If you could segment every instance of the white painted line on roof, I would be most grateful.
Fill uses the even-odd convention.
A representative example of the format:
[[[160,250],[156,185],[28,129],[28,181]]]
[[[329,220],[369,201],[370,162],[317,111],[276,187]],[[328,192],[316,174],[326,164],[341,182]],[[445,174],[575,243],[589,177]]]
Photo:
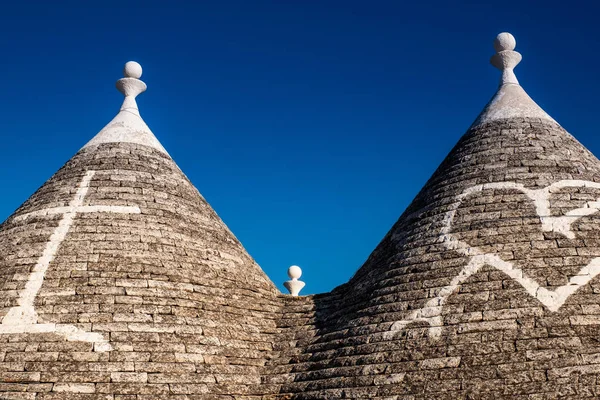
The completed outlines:
[[[38,324],[38,317],[34,307],[34,301],[42,286],[44,278],[50,264],[54,259],[60,247],[71,227],[77,213],[87,213],[104,212],[130,214],[140,214],[140,209],[136,206],[108,206],[104,205],[90,206],[84,206],[83,203],[89,189],[90,182],[96,171],[88,171],[84,176],[78,187],[75,195],[67,207],[58,207],[39,210],[15,217],[14,221],[24,221],[28,218],[62,214],[62,218],[49,239],[42,254],[38,259],[28,279],[24,289],[19,293],[18,306],[11,308],[0,324],[0,333],[20,333],[53,332],[63,335],[68,340],[85,341],[98,343],[96,351],[106,351],[110,346],[101,334],[83,331],[73,325],[55,324]]]

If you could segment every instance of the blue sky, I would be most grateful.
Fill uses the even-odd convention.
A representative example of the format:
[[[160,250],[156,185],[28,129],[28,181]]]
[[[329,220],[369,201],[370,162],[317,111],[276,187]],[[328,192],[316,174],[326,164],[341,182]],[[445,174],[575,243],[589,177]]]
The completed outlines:
[[[504,30],[514,34],[524,61],[515,70],[523,86],[542,107],[593,152],[600,155],[600,142],[597,132],[600,50],[597,2],[509,1],[400,2],[396,1],[223,1],[15,2],[3,5],[0,15],[0,76],[2,80],[0,130],[2,139],[0,219],[5,219],[117,113],[122,97],[113,87],[126,60],[140,61],[149,90],[138,98],[142,115],[166,149],[280,289],[288,266],[296,263],[304,269],[305,294],[323,292],[345,282],[357,270],[494,93],[500,74],[489,64],[494,36]]]

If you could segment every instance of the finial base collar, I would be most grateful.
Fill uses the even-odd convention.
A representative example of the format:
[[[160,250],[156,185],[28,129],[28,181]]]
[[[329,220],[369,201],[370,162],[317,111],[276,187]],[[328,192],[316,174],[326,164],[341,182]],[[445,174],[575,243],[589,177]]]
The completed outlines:
[[[515,51],[509,50],[505,50],[497,53],[492,56],[489,62],[495,67],[502,71],[502,75],[500,85],[512,83],[513,84],[519,84],[518,80],[514,72],[514,68],[519,64],[522,59],[522,55]]]
[[[296,279],[292,279],[284,282],[284,285],[288,290],[292,296],[298,296],[300,291],[303,289],[306,284],[302,281],[300,281]]]
[[[127,97],[131,96],[135,98],[138,95],[143,92],[147,89],[147,85],[142,81],[136,78],[126,77],[127,78],[122,78],[117,81],[116,86],[119,91]]]

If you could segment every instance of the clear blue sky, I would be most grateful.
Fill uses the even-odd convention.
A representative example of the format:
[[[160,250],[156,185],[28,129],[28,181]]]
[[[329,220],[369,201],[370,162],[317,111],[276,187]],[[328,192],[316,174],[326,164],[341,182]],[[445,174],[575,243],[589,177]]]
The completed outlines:
[[[167,150],[276,284],[281,288],[289,265],[298,264],[304,269],[305,294],[327,291],[348,280],[368,256],[495,91],[500,74],[487,62],[493,53],[492,39],[502,30],[515,34],[523,60],[516,71],[522,85],[543,108],[596,154],[600,154],[600,142],[597,130],[600,52],[599,6],[594,1],[493,1],[413,2],[391,1],[218,1],[45,1],[11,2],[3,5],[0,20],[1,133],[2,137],[0,219],[5,219],[117,113],[122,97],[113,87],[126,60],[140,61],[149,90],[138,98],[142,115]]]

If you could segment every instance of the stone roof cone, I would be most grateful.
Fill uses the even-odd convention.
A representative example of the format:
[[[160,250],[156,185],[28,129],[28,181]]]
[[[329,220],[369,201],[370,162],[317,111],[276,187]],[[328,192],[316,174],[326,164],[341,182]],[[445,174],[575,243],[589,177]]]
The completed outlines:
[[[126,97],[119,114],[0,226],[0,398],[39,399],[128,399],[130,394],[165,398],[214,393],[240,394],[257,393],[266,360],[270,358],[276,330],[277,289],[170,157],[140,116],[135,97],[146,89],[139,64],[130,61],[125,68],[125,76],[116,85]]]
[[[314,296],[282,296],[182,173],[138,114],[135,97],[145,89],[139,65],[129,63],[118,86],[126,98],[119,114],[0,227],[0,398],[113,400],[178,399],[506,399],[597,398],[600,357],[600,223],[600,161],[550,117],[522,89],[513,70],[521,59],[513,36],[504,32],[497,37],[492,62],[503,74],[496,94],[354,277],[331,292]],[[289,291],[298,295],[300,268],[290,269]]]
[[[600,376],[600,278],[600,161],[535,103],[519,84],[513,70],[521,59],[513,36],[504,32],[496,38],[492,64],[503,72],[497,93],[353,278],[332,292],[289,304],[298,312],[303,312],[307,322],[298,323],[290,332],[299,343],[294,350],[294,364],[279,367],[291,375],[281,390],[300,399],[333,398],[376,399],[501,399],[598,398],[597,380]]]

